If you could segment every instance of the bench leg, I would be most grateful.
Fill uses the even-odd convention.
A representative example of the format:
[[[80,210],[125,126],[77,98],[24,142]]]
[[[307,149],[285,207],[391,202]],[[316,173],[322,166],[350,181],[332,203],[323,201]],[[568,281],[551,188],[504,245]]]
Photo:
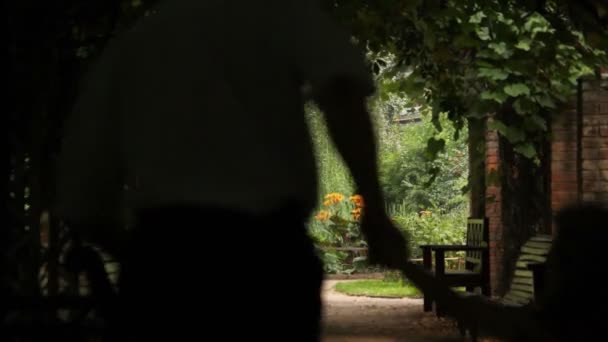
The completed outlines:
[[[424,303],[423,301],[424,312],[431,312],[433,308],[433,301],[428,295],[424,295]]]
[[[431,271],[432,265],[432,252],[430,248],[424,248],[423,251],[423,266],[426,271]],[[426,294],[424,294],[424,305],[423,303],[424,312],[431,312],[433,308],[433,300]]]

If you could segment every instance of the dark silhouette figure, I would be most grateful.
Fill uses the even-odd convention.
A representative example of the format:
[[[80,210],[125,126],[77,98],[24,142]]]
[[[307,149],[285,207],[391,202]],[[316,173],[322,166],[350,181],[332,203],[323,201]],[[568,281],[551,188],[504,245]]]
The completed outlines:
[[[476,328],[484,336],[497,337],[507,341],[591,341],[604,334],[603,325],[608,314],[608,296],[604,288],[604,268],[602,264],[605,249],[608,242],[608,232],[604,227],[608,219],[608,208],[595,204],[579,204],[559,210],[555,218],[555,236],[545,267],[544,284],[537,296],[538,300],[535,304],[520,307],[502,304],[479,297],[471,297],[454,300],[448,296],[443,296],[451,314],[465,324]],[[439,293],[443,293],[437,280],[430,278],[421,283],[423,288],[429,288],[434,284],[440,288]]]
[[[228,0],[172,0],[159,3],[154,14],[142,19],[134,28],[110,43],[85,80],[73,114],[69,120],[58,166],[58,199],[55,211],[69,223],[82,228],[79,234],[122,259],[120,291],[121,303],[115,318],[119,327],[113,340],[145,340],[149,338],[171,340],[237,340],[246,339],[270,341],[317,341],[320,333],[322,267],[304,226],[318,199],[315,160],[302,106],[309,97],[323,110],[333,140],[349,168],[366,205],[361,228],[369,244],[370,262],[394,268],[402,266],[408,255],[405,239],[386,216],[377,174],[375,142],[365,100],[375,90],[362,53],[351,44],[348,37],[313,1],[273,0],[263,2]],[[124,207],[135,218],[134,225],[125,235],[123,228]],[[127,192],[123,191],[124,183],[132,186]]]
[[[608,293],[605,288],[605,278],[601,275],[606,273],[604,263],[605,254],[608,243],[608,209],[596,204],[586,204],[562,209],[556,217],[556,237],[547,261],[547,268],[543,295],[540,299],[540,316],[553,337],[558,341],[589,341],[605,334],[604,329],[605,320],[608,316]]]

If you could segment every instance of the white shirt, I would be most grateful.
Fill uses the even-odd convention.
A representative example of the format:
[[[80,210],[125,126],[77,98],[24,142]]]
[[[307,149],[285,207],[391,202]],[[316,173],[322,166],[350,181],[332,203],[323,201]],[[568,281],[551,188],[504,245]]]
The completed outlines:
[[[272,210],[289,200],[299,201],[306,209],[313,209],[317,199],[316,164],[303,110],[302,85],[307,81],[315,91],[338,76],[346,76],[373,89],[363,55],[350,42],[348,35],[332,23],[313,1],[293,0],[270,0],[261,2],[242,0],[174,0],[160,3],[157,14],[144,18],[131,30],[109,45],[86,79],[72,116],[67,124],[63,148],[58,165],[57,212],[64,217],[80,220],[115,215],[121,211],[123,178],[137,179],[137,188],[128,192],[127,207],[136,208],[180,204],[224,207],[260,213]]]

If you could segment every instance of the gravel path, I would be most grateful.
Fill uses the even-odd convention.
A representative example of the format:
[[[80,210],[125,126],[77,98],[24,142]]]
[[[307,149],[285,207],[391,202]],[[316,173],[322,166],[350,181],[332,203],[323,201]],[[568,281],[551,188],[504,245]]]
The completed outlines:
[[[327,280],[324,284],[323,298],[324,302],[324,322],[325,342],[361,342],[424,341],[462,341],[454,322],[446,319],[439,319],[432,313],[423,313],[422,299],[392,299],[348,296],[335,291],[335,284],[341,280]]]

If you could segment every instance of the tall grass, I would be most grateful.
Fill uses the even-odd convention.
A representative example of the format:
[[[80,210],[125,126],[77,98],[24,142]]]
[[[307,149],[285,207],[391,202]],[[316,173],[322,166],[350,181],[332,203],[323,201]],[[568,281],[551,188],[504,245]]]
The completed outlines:
[[[307,106],[308,121],[316,154],[318,175],[319,179],[319,203],[322,203],[322,198],[326,193],[337,192],[344,194],[351,194],[354,190],[354,182],[343,160],[340,156],[331,140],[325,121],[322,114],[316,107],[311,105]]]

